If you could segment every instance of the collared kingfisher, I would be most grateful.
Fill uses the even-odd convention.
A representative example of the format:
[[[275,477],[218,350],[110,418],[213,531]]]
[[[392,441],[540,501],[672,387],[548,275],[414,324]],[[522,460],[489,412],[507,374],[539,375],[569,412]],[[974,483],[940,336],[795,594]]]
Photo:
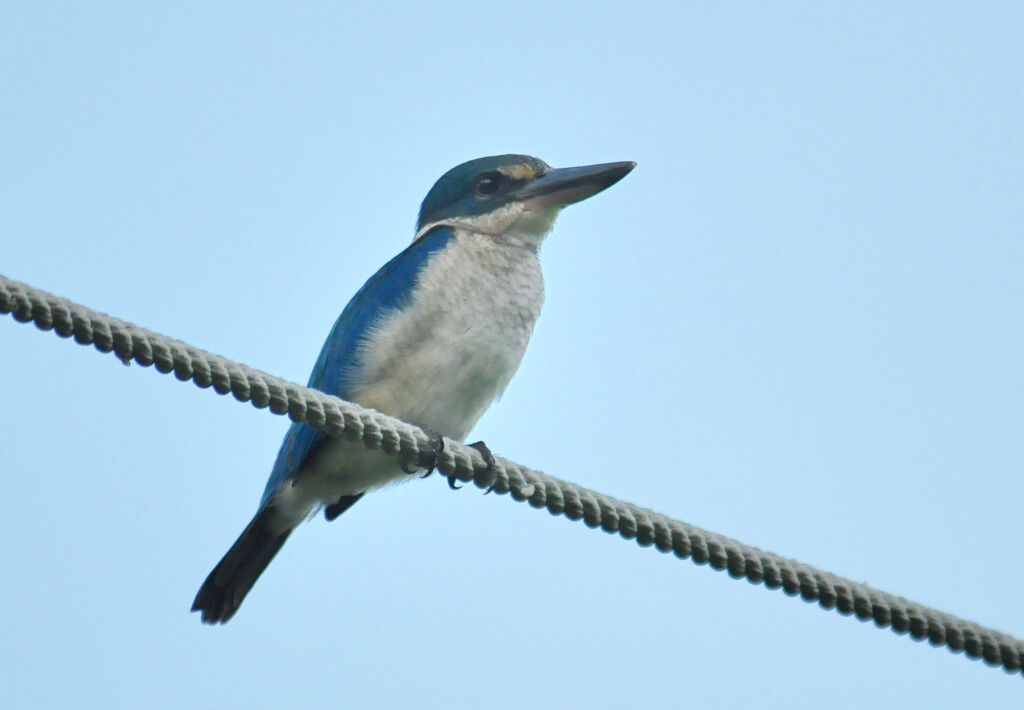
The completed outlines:
[[[473,159],[448,171],[435,184],[422,202],[414,241],[373,275],[349,302],[334,325],[314,366],[308,386],[420,426],[439,444],[442,436],[462,442],[491,403],[502,394],[520,363],[543,301],[543,280],[537,252],[562,208],[593,195],[616,183],[635,167],[633,161],[555,169],[533,156],[505,155]],[[342,438],[333,438],[303,423],[292,423],[285,437],[254,517],[199,589],[192,607],[206,623],[225,623],[233,617],[251,588],[298,524],[322,508],[328,521],[336,518],[367,492],[429,469],[406,468],[394,457]],[[482,442],[474,445],[492,466],[493,458]]]

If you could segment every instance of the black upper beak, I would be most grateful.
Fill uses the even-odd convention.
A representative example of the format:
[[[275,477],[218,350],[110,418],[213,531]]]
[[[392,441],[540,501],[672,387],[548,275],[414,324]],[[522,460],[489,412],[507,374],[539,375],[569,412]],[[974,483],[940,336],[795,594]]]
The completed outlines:
[[[623,161],[587,166],[551,169],[520,188],[516,197],[524,202],[527,210],[534,210],[549,207],[561,207],[578,202],[602,191],[622,179],[637,165],[633,161]]]

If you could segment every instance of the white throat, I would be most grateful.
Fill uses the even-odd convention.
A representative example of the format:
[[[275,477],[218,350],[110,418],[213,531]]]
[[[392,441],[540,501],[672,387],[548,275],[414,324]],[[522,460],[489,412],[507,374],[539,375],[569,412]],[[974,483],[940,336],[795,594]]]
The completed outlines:
[[[512,202],[497,209],[482,215],[448,218],[423,225],[414,238],[414,242],[436,227],[447,226],[475,233],[488,235],[502,241],[524,247],[537,252],[544,239],[550,232],[560,211],[560,207],[549,207],[533,210],[526,210],[522,202]]]

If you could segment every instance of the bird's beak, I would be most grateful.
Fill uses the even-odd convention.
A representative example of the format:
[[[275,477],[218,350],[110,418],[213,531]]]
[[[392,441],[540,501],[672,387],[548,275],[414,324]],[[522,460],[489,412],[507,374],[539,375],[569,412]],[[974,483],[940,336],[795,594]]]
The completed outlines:
[[[551,169],[522,187],[516,197],[524,203],[526,210],[531,211],[551,207],[561,207],[581,201],[602,191],[622,179],[637,165],[634,161],[625,161],[587,166]]]

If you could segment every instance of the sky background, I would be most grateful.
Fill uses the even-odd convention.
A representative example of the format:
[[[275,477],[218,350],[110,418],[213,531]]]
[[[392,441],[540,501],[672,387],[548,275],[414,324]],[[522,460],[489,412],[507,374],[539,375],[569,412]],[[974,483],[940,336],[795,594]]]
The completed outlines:
[[[249,4],[6,4],[0,31],[0,273],[301,383],[336,316],[366,278],[411,240],[418,203],[443,171],[469,158],[514,151],[537,155],[556,167],[633,159],[639,167],[616,187],[564,212],[543,250],[548,299],[519,374],[474,432],[498,455],[1024,638],[1020,526],[1024,489],[1024,168],[1024,13],[1018,3],[696,4],[671,3],[309,4],[285,9]],[[207,628],[188,610],[197,587],[253,514],[288,421],[5,319],[0,319],[0,450],[6,494],[0,498],[0,706],[100,708],[416,707],[421,708],[785,707],[1020,708],[1024,679],[897,635],[469,487],[453,494],[438,476],[371,495],[330,526],[319,517],[296,532],[227,627]]]

